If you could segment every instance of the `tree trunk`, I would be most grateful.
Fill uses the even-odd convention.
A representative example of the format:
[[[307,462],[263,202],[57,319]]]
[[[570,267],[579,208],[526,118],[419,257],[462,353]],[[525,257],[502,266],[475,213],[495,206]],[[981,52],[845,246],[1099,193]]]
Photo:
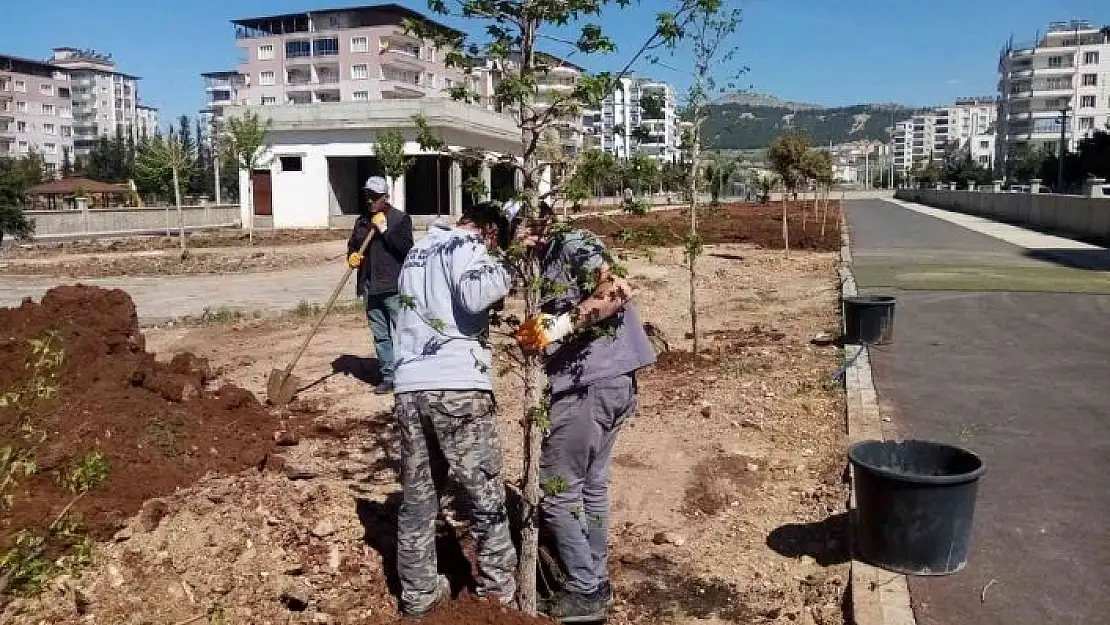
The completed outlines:
[[[178,218],[179,240],[182,259],[186,258],[188,254],[185,233],[185,223],[184,214],[182,206],[181,194],[178,168],[174,165],[172,172],[175,198],[175,202]]]
[[[789,259],[790,255],[790,245],[788,220],[787,199],[788,193],[784,191],[782,202],[782,228],[784,244],[784,249],[786,258]]]
[[[247,191],[248,209],[248,222],[247,226],[248,232],[248,241],[249,245],[253,245],[253,234],[255,211],[254,204],[253,181],[253,169],[249,169],[248,172]]]
[[[537,415],[544,413],[542,388],[545,384],[540,361],[536,356],[526,356],[524,375],[524,434],[523,517],[521,521],[521,548],[517,575],[518,587],[518,601],[522,612],[533,616],[537,612],[538,520],[538,508],[541,496],[541,486],[539,482],[539,452],[543,434],[535,420]],[[520,107],[523,174],[524,205],[530,213],[523,217],[534,217],[536,208],[533,204],[538,191],[536,176],[538,165],[534,141],[537,130],[529,120],[533,113],[531,100],[525,98]],[[521,45],[522,57],[520,73],[522,77],[531,77],[535,70],[535,48],[539,25],[536,19],[527,20],[521,31]],[[530,279],[524,290],[526,319],[539,312],[540,288]],[[540,275],[534,255],[530,254],[523,262],[526,266],[525,277]]]
[[[697,239],[698,235],[697,224],[698,196],[697,182],[698,164],[700,156],[700,106],[695,111],[695,124],[694,135],[691,148],[691,164],[689,188],[691,197],[690,210],[690,226],[686,249],[689,273],[689,307],[692,341],[692,352],[695,357],[699,354],[698,320],[697,311],[696,284],[697,275],[696,271],[697,249],[700,245]]]
[[[826,188],[823,208],[822,212],[820,236],[823,241],[825,235],[829,204],[830,204],[830,199],[831,189],[827,187]]]

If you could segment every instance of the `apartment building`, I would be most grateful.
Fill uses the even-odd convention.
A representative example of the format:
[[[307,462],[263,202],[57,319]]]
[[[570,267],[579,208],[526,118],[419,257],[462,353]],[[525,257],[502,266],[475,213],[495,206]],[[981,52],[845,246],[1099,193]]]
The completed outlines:
[[[396,4],[385,4],[339,9],[330,9],[265,17],[235,20],[237,44],[242,49],[244,61],[236,70],[243,78],[243,84],[235,86],[241,101],[253,105],[302,104],[421,98],[439,96],[463,79],[462,72],[445,64],[446,52],[406,32],[404,25],[406,19],[431,22],[420,13]]]
[[[994,154],[987,152],[984,143],[994,149],[998,109],[996,100],[991,97],[958,98],[954,104],[916,115],[909,119],[895,124],[892,139],[895,169],[905,174],[931,160],[940,161],[955,152],[965,152],[983,167],[991,168],[994,163]]]
[[[74,152],[78,157],[86,156],[102,137],[125,136],[135,135],[143,127],[150,133],[152,128],[157,128],[157,109],[147,106],[140,111],[140,104],[138,87],[139,77],[118,71],[110,54],[67,47],[54,48],[51,64],[66,72],[70,78],[74,139]]]
[[[220,71],[201,74],[204,81],[206,96],[206,106],[199,111],[200,120],[208,129],[208,139],[214,137],[218,132],[217,128],[225,118],[228,107],[249,104],[246,86],[246,77],[237,71]]]
[[[669,84],[648,78],[632,77],[622,79],[612,94],[603,101],[600,110],[586,111],[583,116],[584,131],[591,137],[590,145],[597,147],[621,159],[626,159],[636,154],[644,154],[661,161],[676,162],[678,158],[678,149],[681,139],[676,93]]]
[[[49,174],[59,170],[67,153],[72,153],[74,142],[73,116],[70,103],[71,93],[70,78],[67,72],[49,63],[0,54],[0,157],[25,155],[33,151],[43,157]]]
[[[136,111],[135,130],[135,137],[140,137],[151,136],[158,133],[160,120],[158,108],[153,107],[140,103],[135,106]]]
[[[1085,21],[1050,23],[1044,34],[1029,42],[1009,42],[1002,50],[999,62],[999,128],[995,159],[1002,164],[1008,155],[1023,148],[1056,152],[1060,149],[1061,133],[1067,149],[1074,150],[1081,139],[1097,130],[1110,128],[1110,25],[1099,28]]]

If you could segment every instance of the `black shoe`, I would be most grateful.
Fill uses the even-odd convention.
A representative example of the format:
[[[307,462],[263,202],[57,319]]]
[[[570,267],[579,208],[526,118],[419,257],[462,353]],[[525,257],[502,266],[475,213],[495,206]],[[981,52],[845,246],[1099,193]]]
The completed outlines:
[[[373,392],[378,395],[384,395],[389,394],[393,392],[394,386],[392,380],[385,380],[374,387]]]
[[[605,602],[597,591],[593,593],[585,594],[566,592],[556,595],[548,605],[547,614],[563,623],[585,623],[600,622],[605,620],[607,611]]]

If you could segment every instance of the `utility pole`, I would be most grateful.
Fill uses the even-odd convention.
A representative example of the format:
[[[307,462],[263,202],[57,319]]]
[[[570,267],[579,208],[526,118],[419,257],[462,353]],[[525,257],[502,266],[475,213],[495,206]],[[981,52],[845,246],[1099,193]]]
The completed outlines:
[[[1058,162],[1057,185],[1057,193],[1063,193],[1064,189],[1065,158],[1067,151],[1067,126],[1069,110],[1067,105],[1060,110],[1061,117],[1060,122],[1061,129]]]

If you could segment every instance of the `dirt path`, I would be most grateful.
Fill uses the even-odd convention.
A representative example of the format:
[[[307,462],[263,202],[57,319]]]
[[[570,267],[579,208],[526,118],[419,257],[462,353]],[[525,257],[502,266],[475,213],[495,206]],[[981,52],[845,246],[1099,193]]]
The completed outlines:
[[[836,325],[835,254],[798,252],[788,261],[779,253],[738,245],[708,247],[699,284],[706,345],[704,358],[688,355],[685,288],[687,278],[678,248],[628,259],[630,277],[642,290],[639,301],[645,318],[663,330],[673,351],[641,375],[641,409],[619,440],[613,482],[613,570],[618,602],[610,623],[789,623],[842,625],[840,603],[847,572],[843,512],[847,494],[841,481],[844,428],[840,393],[827,382],[838,362],[835,349],[810,345],[809,338]],[[47,596],[4,613],[17,625],[78,620],[78,611],[93,622],[174,622],[213,610],[229,623],[385,623],[393,621],[392,520],[397,503],[396,454],[389,410],[393,400],[368,393],[375,369],[369,334],[361,314],[345,314],[328,322],[309,350],[297,374],[313,385],[300,396],[319,411],[313,436],[285,448],[283,474],[251,472],[232,477],[211,477],[169,499],[167,517],[151,529],[133,522],[127,537],[97,549],[97,566],[78,579],[57,583]],[[208,358],[225,379],[259,392],[270,369],[283,364],[306,329],[303,319],[147,330],[147,347],[166,358],[186,350]],[[520,389],[511,376],[497,380],[509,478],[520,474]],[[469,576],[456,543],[441,544],[441,563],[461,585]],[[448,529],[462,533],[466,520],[449,517]]]

